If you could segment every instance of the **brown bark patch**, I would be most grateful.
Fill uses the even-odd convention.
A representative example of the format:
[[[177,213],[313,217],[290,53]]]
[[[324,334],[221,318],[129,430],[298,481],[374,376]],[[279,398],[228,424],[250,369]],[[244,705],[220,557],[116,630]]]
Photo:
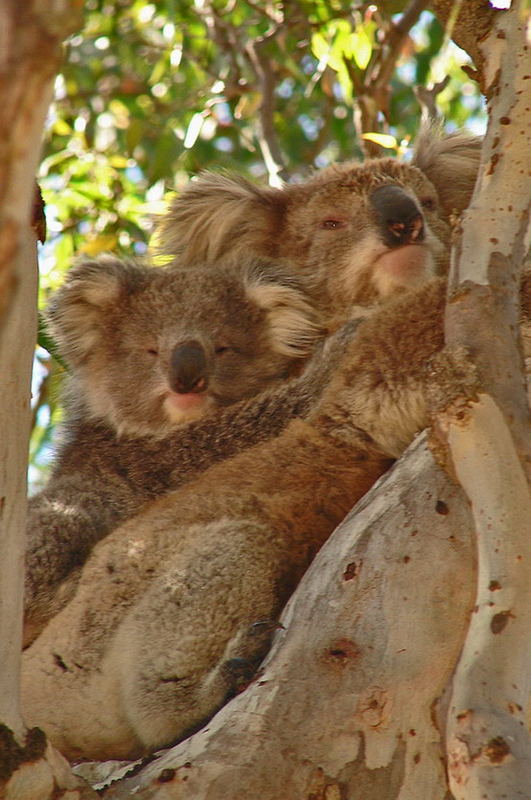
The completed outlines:
[[[391,703],[388,693],[380,687],[373,687],[370,691],[360,702],[360,712],[364,722],[374,729],[385,725],[388,721],[391,711]]]
[[[334,666],[345,666],[348,662],[357,661],[361,654],[359,649],[353,641],[347,638],[340,638],[334,642],[325,652],[324,657],[325,662]]]
[[[488,758],[490,762],[499,764],[506,760],[507,757],[511,755],[511,751],[509,746],[503,737],[499,736],[490,740],[484,749],[483,753]]]
[[[492,634],[498,634],[502,632],[506,626],[510,618],[515,616],[509,611],[498,612],[498,614],[493,615],[490,626]]]
[[[356,562],[350,562],[346,567],[343,574],[343,580],[347,581],[352,579],[358,575],[361,567],[361,560],[358,565]]]
[[[435,509],[437,514],[444,515],[448,515],[449,511],[448,505],[443,501],[439,499],[436,503]]]
[[[162,770],[157,780],[160,783],[166,783],[172,781],[174,778],[176,773],[175,769],[169,768],[165,768],[167,769]]]

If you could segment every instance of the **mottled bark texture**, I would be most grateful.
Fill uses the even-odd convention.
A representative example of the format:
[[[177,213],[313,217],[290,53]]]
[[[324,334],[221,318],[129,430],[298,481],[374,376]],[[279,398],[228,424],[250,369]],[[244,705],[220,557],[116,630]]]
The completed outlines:
[[[439,436],[447,445],[449,462],[471,504],[478,552],[478,570],[475,608],[450,690],[446,741],[450,788],[456,800],[495,800],[500,797],[527,798],[531,784],[531,747],[525,714],[529,701],[529,667],[531,651],[531,541],[528,533],[531,516],[531,421],[523,377],[522,352],[518,334],[518,284],[527,246],[531,190],[527,168],[531,146],[529,96],[529,59],[523,3],[513,2],[511,11],[497,14],[490,35],[481,43],[485,89],[489,102],[489,122],[478,183],[454,251],[446,319],[447,352],[466,349],[477,372],[478,386],[474,397],[457,389],[454,399],[435,417]]]

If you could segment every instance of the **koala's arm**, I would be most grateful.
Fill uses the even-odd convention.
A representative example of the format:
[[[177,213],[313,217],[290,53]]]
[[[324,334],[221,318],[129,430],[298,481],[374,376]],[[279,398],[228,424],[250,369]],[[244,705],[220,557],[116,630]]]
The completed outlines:
[[[93,546],[123,518],[132,515],[150,496],[138,486],[133,486],[119,463],[118,442],[110,430],[95,423],[71,422],[63,432],[63,441],[58,452],[52,475],[45,489],[29,499],[26,529],[26,562],[24,639],[26,643],[36,635],[45,623],[68,599],[71,586],[65,583],[59,597],[57,589],[69,575],[75,574],[84,563]]]

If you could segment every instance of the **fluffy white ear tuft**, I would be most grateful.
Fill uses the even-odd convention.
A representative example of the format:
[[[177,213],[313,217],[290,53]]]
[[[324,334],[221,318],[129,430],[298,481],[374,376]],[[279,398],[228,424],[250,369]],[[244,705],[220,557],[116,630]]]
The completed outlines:
[[[323,336],[325,332],[316,310],[302,291],[295,286],[280,282],[272,282],[270,277],[257,278],[250,280],[246,288],[247,295],[251,301],[267,313],[271,341],[276,352],[292,358],[304,358],[310,355],[318,342]]]
[[[112,305],[119,301],[125,292],[131,291],[142,282],[147,272],[146,268],[130,262],[123,262],[110,255],[103,255],[97,259],[78,262],[69,272],[64,283],[54,295],[51,300],[46,313],[46,320],[50,333],[57,343],[62,356],[73,366],[81,364],[96,345],[101,334],[101,323],[103,316]]]
[[[280,190],[259,187],[240,177],[206,172],[190,183],[174,201],[158,226],[155,235],[156,251],[162,254],[181,257],[189,264],[217,260],[230,249],[233,253],[239,245],[246,246],[271,227],[275,201],[280,195]]]
[[[469,205],[476,181],[481,157],[482,138],[463,131],[448,134],[444,133],[441,124],[423,124],[416,140],[412,164],[421,170],[435,186],[443,209],[447,217],[456,212],[460,213]]]

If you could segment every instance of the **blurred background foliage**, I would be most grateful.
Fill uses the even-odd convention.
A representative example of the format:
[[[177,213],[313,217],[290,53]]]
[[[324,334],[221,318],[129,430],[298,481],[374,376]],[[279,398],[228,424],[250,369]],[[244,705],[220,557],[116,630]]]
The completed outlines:
[[[470,62],[419,0],[383,0],[374,3],[339,0],[168,0],[149,3],[144,0],[89,0],[85,4],[85,27],[66,43],[63,71],[56,81],[55,99],[49,115],[39,179],[46,205],[48,238],[41,250],[40,305],[44,306],[51,291],[59,284],[77,252],[93,255],[106,250],[142,255],[147,248],[154,221],[169,196],[202,169],[233,170],[260,181],[301,180],[309,171],[337,160],[395,153],[404,157],[419,125],[421,112],[443,115],[448,129],[465,126],[481,132],[486,121],[482,101],[474,82],[462,68]],[[61,415],[57,391],[65,370],[49,351],[54,349],[43,333],[37,352],[33,391],[34,429],[31,447],[30,482],[34,491],[45,480],[51,452],[50,440]]]

